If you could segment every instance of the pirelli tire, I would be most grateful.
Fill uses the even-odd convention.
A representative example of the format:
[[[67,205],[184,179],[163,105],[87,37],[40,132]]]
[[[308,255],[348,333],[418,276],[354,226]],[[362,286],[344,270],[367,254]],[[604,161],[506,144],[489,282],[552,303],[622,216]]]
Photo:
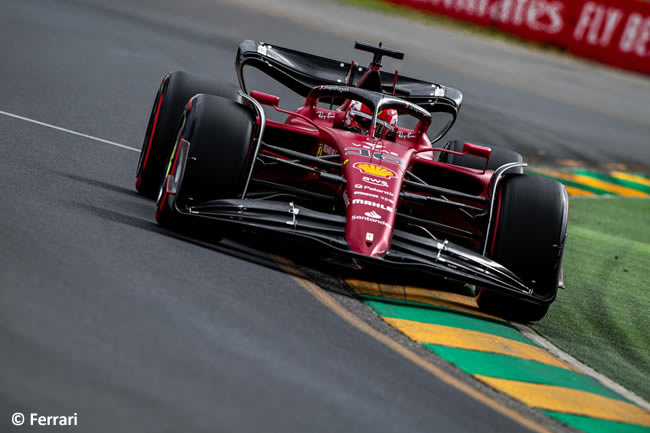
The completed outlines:
[[[505,164],[515,162],[523,162],[523,156],[514,151],[500,147],[491,145],[479,144],[483,146],[488,147],[492,150],[487,168],[489,170],[495,170]],[[445,152],[441,152],[439,160],[446,163],[469,168],[480,169],[482,170],[485,166],[485,159],[474,155],[457,155]],[[462,153],[464,142],[460,140],[452,140],[445,144],[444,149]],[[511,173],[523,173],[523,167],[518,167],[510,170]]]
[[[136,190],[147,197],[155,198],[165,171],[165,166],[173,146],[180,119],[188,100],[195,95],[201,93],[225,97],[231,99],[236,99],[239,88],[232,84],[182,71],[176,71],[168,74],[164,77],[156,95],[145,134],[136,173]]]
[[[253,139],[256,128],[256,117],[251,109],[229,98],[201,94],[195,96],[188,104],[183,121],[177,135],[177,142],[170,157],[165,178],[161,183],[158,201],[156,207],[156,219],[160,224],[176,229],[188,208],[195,204],[216,199],[239,198],[242,193],[250,169]],[[174,192],[169,187],[181,169],[183,170]],[[181,156],[179,152],[183,140],[189,143],[187,153]],[[213,232],[215,227],[211,225]]]
[[[479,289],[477,302],[481,310],[517,321],[528,322],[542,320],[556,296],[561,274],[561,266],[567,231],[568,205],[568,195],[565,187],[558,182],[545,178],[520,174],[509,174],[498,185],[495,212],[488,245],[487,255],[513,272],[532,288],[536,303],[519,297],[507,296],[500,292]]]

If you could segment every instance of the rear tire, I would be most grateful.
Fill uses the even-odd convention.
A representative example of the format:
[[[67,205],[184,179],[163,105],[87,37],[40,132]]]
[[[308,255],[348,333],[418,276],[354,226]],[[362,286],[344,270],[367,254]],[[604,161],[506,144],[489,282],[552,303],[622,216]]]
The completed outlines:
[[[534,295],[540,301],[532,302],[480,288],[477,303],[482,310],[518,321],[536,321],[542,319],[556,296],[560,277],[562,256],[566,237],[568,209],[568,197],[565,187],[558,182],[541,177],[516,174],[506,176],[499,185],[492,235],[488,242],[488,256],[513,272],[532,288]]]
[[[489,170],[495,170],[505,164],[513,162],[523,162],[523,157],[518,153],[511,150],[495,146],[478,144],[492,149],[487,168]],[[483,170],[485,166],[485,159],[478,156],[468,155],[461,156],[445,152],[440,153],[439,161],[459,166]],[[445,144],[444,148],[456,152],[462,152],[463,148],[464,142],[460,140],[452,140]],[[509,173],[523,173],[523,167],[518,167],[510,170]]]
[[[202,77],[182,71],[171,72],[164,77],[155,99],[145,135],[136,174],[136,190],[149,198],[155,198],[165,171],[168,158],[173,146],[180,119],[186,104],[191,97],[200,93],[205,93],[233,99],[237,97],[238,87],[232,84]]]
[[[256,126],[255,117],[251,110],[229,99],[221,97],[201,94],[193,98],[185,115],[184,125],[177,135],[178,142],[183,139],[190,143],[188,153],[184,161],[180,161],[178,155],[179,145],[175,145],[168,164],[169,170],[161,183],[158,203],[156,209],[156,219],[160,224],[173,228],[178,225],[180,215],[175,211],[175,207],[182,209],[206,201],[224,198],[238,198],[242,192],[251,163],[250,158],[253,134]],[[168,179],[175,176],[180,167],[184,167],[181,182],[172,201],[166,192]]]

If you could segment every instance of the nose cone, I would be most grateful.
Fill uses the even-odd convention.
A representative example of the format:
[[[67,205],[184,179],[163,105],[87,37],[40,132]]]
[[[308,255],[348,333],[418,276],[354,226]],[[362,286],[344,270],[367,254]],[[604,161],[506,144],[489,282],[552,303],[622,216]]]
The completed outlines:
[[[370,200],[354,199],[348,209],[348,218],[346,230],[346,239],[354,251],[362,254],[376,257],[384,254],[389,250],[392,236],[392,227],[394,223],[394,213],[389,210],[383,210],[374,206],[381,203]]]
[[[396,214],[396,205],[402,180],[401,175],[397,170],[387,167],[369,163],[352,163],[345,167],[348,171],[346,192],[345,199],[347,207],[346,239],[353,250],[359,253],[375,257],[385,254],[390,248],[394,223]]]

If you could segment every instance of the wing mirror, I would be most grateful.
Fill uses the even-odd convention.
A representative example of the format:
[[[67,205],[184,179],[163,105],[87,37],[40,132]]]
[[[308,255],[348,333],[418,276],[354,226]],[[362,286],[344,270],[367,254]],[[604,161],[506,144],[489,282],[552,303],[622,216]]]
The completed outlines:
[[[488,165],[491,154],[491,149],[488,147],[474,144],[465,142],[463,146],[463,153],[467,153],[473,155],[484,158],[486,159],[484,168],[482,169],[484,173],[487,169]]]
[[[463,153],[467,153],[488,159],[490,158],[491,152],[491,148],[466,142],[463,146]]]
[[[274,107],[276,107],[279,105],[280,99],[278,96],[276,96],[253,90],[250,91],[250,96],[262,104]]]

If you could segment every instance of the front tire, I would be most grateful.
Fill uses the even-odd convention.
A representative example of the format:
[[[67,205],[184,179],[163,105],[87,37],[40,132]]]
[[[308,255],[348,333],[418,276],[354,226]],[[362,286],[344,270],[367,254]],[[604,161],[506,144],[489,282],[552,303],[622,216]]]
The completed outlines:
[[[253,134],[255,130],[255,115],[248,108],[229,99],[221,97],[201,94],[193,98],[190,102],[177,137],[177,141],[170,158],[165,178],[161,183],[158,203],[156,209],[156,218],[159,223],[172,228],[178,224],[180,216],[176,209],[183,210],[195,204],[215,199],[238,198],[242,192],[251,163],[250,159]],[[183,171],[176,191],[171,187],[179,169]],[[182,140],[190,143],[187,154],[179,155]]]
[[[537,301],[533,302],[480,288],[476,302],[482,310],[518,321],[536,321],[542,319],[556,296],[560,277],[562,256],[566,237],[568,210],[568,196],[565,187],[558,182],[541,177],[516,174],[507,175],[499,185],[497,193],[497,204],[487,252],[488,256],[513,272],[532,288]]]
[[[182,71],[177,71],[168,74],[164,77],[155,99],[145,135],[136,173],[136,190],[147,197],[155,198],[166,168],[165,164],[170,154],[184,107],[190,98],[199,93],[207,93],[232,99],[236,98],[239,88],[232,84],[199,76]]]

